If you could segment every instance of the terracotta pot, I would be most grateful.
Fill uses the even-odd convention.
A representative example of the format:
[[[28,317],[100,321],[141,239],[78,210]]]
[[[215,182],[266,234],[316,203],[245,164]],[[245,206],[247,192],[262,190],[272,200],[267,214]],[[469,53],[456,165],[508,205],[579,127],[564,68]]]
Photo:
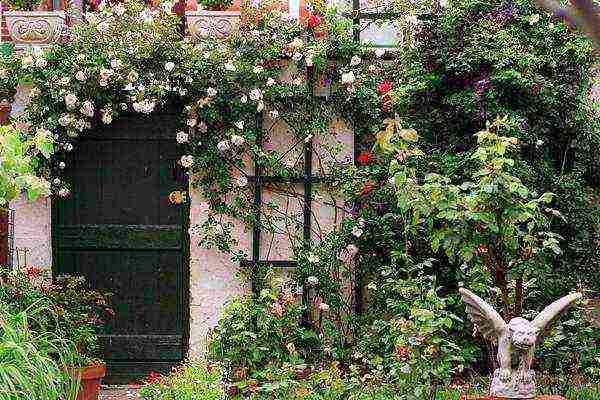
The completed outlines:
[[[185,13],[187,29],[192,41],[199,41],[205,37],[226,38],[238,30],[240,22],[240,11],[214,11],[200,10],[198,11],[188,11]]]
[[[66,26],[65,23],[66,15],[64,11],[6,11],[4,14],[9,35],[16,48],[20,49],[31,46],[43,46],[60,41]]]
[[[11,112],[12,108],[12,104],[6,100],[2,100],[0,103],[0,125],[6,125],[10,122],[8,122]]]
[[[100,387],[102,379],[106,373],[106,364],[98,364],[72,370],[74,374],[81,379],[81,381],[77,397],[77,400],[99,400]]]

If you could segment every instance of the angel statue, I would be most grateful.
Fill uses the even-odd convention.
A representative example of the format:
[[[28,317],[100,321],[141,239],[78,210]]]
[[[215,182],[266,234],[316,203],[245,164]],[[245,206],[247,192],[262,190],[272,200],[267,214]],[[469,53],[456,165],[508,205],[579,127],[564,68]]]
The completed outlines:
[[[492,396],[510,399],[532,399],[535,395],[535,374],[531,368],[536,342],[541,339],[550,326],[560,315],[564,311],[582,297],[582,293],[575,293],[565,296],[549,305],[531,321],[520,317],[512,318],[507,324],[493,307],[469,290],[460,287],[459,291],[465,303],[468,316],[486,339],[497,340],[498,346],[497,359],[500,367],[494,371],[489,393]]]

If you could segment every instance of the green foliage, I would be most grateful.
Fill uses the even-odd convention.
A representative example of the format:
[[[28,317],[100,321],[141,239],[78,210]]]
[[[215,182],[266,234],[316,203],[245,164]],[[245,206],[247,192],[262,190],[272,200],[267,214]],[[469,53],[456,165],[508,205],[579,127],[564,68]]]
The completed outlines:
[[[200,0],[199,2],[205,9],[210,10],[225,10],[229,8],[232,4],[234,0]]]
[[[24,138],[20,132],[10,127],[2,126],[0,130],[0,207],[6,207],[11,200],[18,196],[21,190],[26,190],[29,200],[34,200],[40,196],[50,194],[49,183],[35,174],[35,168],[36,164],[35,155],[40,154],[48,158],[53,151],[52,139],[49,132],[44,130],[38,130],[32,138]]]
[[[247,378],[260,379],[263,369],[269,365],[280,365],[284,363],[301,364],[318,356],[321,345],[318,337],[313,331],[301,325],[303,308],[297,295],[292,292],[279,292],[265,287],[258,296],[249,296],[234,300],[225,310],[219,323],[212,334],[210,347],[212,356],[226,362],[226,366],[239,381]]]
[[[438,386],[449,384],[452,377],[463,370],[465,366],[465,351],[451,339],[455,324],[462,322],[448,310],[449,300],[440,296],[434,278],[422,275],[423,266],[416,266],[387,270],[386,275],[381,284],[374,282],[367,285],[371,296],[383,297],[375,301],[386,304],[385,313],[372,313],[371,324],[364,327],[360,333],[355,358],[361,358],[368,368],[370,374],[384,381],[393,383],[405,393],[412,393],[417,399],[425,396]]]
[[[20,63],[18,58],[14,57],[14,48],[12,44],[8,43],[0,44],[0,103],[4,101],[12,102],[15,94],[18,83]]]
[[[29,320],[31,330],[40,335],[48,333],[55,333],[63,340],[71,344],[76,350],[72,356],[72,366],[85,366],[100,362],[98,341],[97,334],[103,331],[114,314],[108,303],[109,296],[94,290],[90,290],[84,278],[72,276],[60,276],[52,279],[39,269],[31,266],[26,273],[19,271],[12,271],[4,268],[0,269],[0,302],[12,312],[16,313],[30,309],[36,305],[40,306],[40,311],[36,313],[36,318]]]
[[[175,368],[168,376],[164,376],[154,373],[147,379],[146,383],[140,390],[138,394],[144,400],[171,400],[175,399],[198,400],[224,400],[226,396],[221,382],[222,374],[220,366],[207,363],[203,361],[189,361]]]
[[[44,304],[33,304],[28,309],[17,312],[8,308],[0,302],[0,399],[7,400],[29,399],[34,400],[75,400],[78,384],[67,372],[67,367],[72,365],[72,357],[74,350],[71,343],[58,335],[51,332],[35,332],[30,329],[31,319],[35,320],[40,312],[52,314],[52,310],[46,309]]]
[[[7,4],[9,5],[11,10],[33,11],[36,10],[41,3],[41,0],[7,0]]]
[[[467,171],[465,181],[455,183],[448,177],[433,173],[426,175],[422,181],[417,178],[414,170],[401,163],[393,162],[390,167],[398,190],[399,207],[405,212],[409,230],[418,235],[425,235],[430,240],[433,251],[443,250],[450,259],[457,257],[470,268],[466,273],[470,285],[494,285],[500,288],[505,315],[520,315],[523,302],[523,275],[536,275],[538,269],[545,267],[548,252],[560,255],[559,236],[550,231],[550,218],[561,214],[547,207],[554,196],[550,193],[539,195],[527,188],[514,173],[515,160],[510,156],[516,149],[517,139],[498,135],[507,122],[497,119],[488,129],[477,134],[478,146],[470,157],[476,167],[475,171]],[[507,284],[507,274],[517,279],[514,308],[510,308]]]

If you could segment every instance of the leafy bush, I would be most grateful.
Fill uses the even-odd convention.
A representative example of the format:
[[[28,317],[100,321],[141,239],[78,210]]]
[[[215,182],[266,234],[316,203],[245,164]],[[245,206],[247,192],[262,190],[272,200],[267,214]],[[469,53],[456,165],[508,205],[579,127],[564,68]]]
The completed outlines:
[[[27,309],[36,304],[43,306],[35,319],[30,320],[30,327],[35,333],[57,332],[63,339],[72,343],[76,350],[72,361],[74,366],[84,366],[100,362],[97,333],[99,333],[107,320],[115,314],[108,304],[108,296],[97,291],[90,290],[83,277],[67,276],[61,276],[52,280],[39,268],[31,267],[26,272],[16,271],[0,268],[0,302],[13,312],[19,312]]]
[[[139,390],[139,396],[145,400],[172,400],[176,399],[197,400],[223,400],[226,398],[221,380],[222,376],[220,366],[211,364],[201,361],[190,361],[173,369],[172,373],[167,376],[163,376],[153,372],[147,379],[144,386]]]
[[[224,311],[218,325],[212,333],[210,347],[212,356],[223,361],[230,372],[229,377],[235,381],[241,381],[251,378],[261,378],[262,370],[269,365],[280,365],[284,363],[301,364],[318,356],[321,345],[320,340],[316,333],[302,324],[303,308],[297,295],[290,291],[283,293],[272,289],[264,288],[258,296],[248,296],[232,301]]]
[[[392,383],[405,393],[413,394],[417,399],[425,396],[437,387],[448,384],[453,376],[462,371],[466,364],[466,351],[456,344],[451,335],[455,324],[461,320],[448,311],[449,300],[441,297],[434,278],[422,274],[423,265],[399,269],[389,268],[381,272],[382,278],[367,285],[374,296],[381,297],[377,300],[386,304],[386,310],[378,315],[374,312],[370,325],[365,326],[360,334],[354,357],[367,365],[369,374],[381,380]]]
[[[212,10],[225,10],[232,6],[233,0],[200,0],[199,2],[205,9]]]

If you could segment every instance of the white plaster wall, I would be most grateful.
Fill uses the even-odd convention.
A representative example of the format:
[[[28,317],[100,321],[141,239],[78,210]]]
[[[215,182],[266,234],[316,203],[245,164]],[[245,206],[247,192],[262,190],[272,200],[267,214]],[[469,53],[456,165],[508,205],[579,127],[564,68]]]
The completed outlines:
[[[15,210],[14,244],[13,261],[13,265],[23,268],[27,266],[35,266],[50,269],[52,261],[51,236],[51,201],[47,198],[41,198],[34,202],[29,202],[25,194],[22,194],[9,205],[11,209]]]

